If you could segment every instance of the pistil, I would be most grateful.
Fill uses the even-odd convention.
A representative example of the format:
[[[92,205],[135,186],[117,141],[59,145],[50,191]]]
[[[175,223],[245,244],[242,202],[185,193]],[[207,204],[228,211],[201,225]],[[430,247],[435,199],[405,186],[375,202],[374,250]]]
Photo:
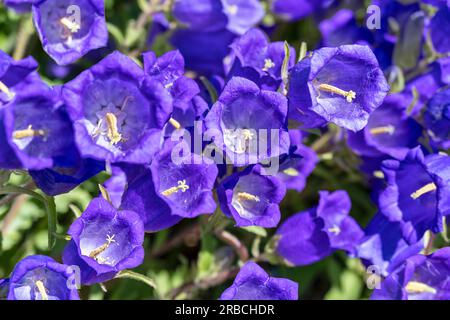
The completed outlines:
[[[333,225],[333,227],[328,229],[328,231],[336,235],[336,236],[340,234],[341,232],[341,230],[339,226],[335,225]]]
[[[275,66],[274,62],[270,59],[265,59],[264,62],[265,62],[264,67],[262,70],[266,72],[270,69],[274,67],[275,67]]]
[[[115,235],[110,236],[108,233],[105,243],[99,247],[93,250],[89,255],[89,257],[94,259],[97,260],[98,260],[98,256],[106,250],[111,244],[112,243],[117,241],[114,239]]]
[[[169,121],[169,122],[174,128],[178,130],[179,129],[181,128],[181,124],[176,120],[174,118],[170,118]]]
[[[418,199],[418,198],[427,193],[437,190],[437,186],[432,182],[433,183],[429,183],[417,190],[410,195],[414,200]]]
[[[186,184],[186,180],[181,180],[177,182],[178,184],[178,186],[172,187],[161,192],[161,194],[165,196],[169,196],[173,194],[178,192],[180,189],[182,193],[186,192],[189,188],[190,187]]]
[[[345,91],[337,87],[327,84],[320,84],[319,86],[319,90],[340,95],[346,98],[347,102],[351,103],[356,97],[356,93],[355,92],[351,90],[349,91]]]

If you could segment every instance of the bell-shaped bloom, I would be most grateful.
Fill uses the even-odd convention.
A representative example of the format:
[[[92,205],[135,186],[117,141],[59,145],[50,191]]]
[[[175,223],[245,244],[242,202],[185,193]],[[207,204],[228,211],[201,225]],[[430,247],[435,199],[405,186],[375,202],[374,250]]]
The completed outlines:
[[[270,228],[277,226],[280,220],[280,213],[279,204],[285,196],[286,189],[283,183],[277,177],[268,175],[261,165],[247,167],[244,171],[233,174],[222,181],[218,187],[217,191],[221,209],[226,216],[234,218],[236,225],[241,227],[250,226],[257,226]]]
[[[90,159],[80,159],[78,163],[74,167],[62,168],[57,168],[55,167],[50,169],[36,170],[30,170],[29,173],[38,188],[48,195],[53,196],[70,192],[72,190],[85,181],[105,170],[105,163],[101,161]]]
[[[173,215],[170,207],[155,188],[151,171],[149,169],[143,168],[142,173],[135,175],[127,175],[127,188],[123,195],[121,202],[121,208],[125,210],[131,210],[139,214],[140,218],[144,224],[144,228],[146,232],[156,232],[171,227],[181,221],[182,217],[177,215]]]
[[[442,231],[442,218],[450,213],[450,157],[438,154],[424,156],[422,150],[418,147],[411,150],[402,161],[392,160],[385,160],[382,165],[382,170],[387,181],[387,187],[379,196],[379,210],[391,221],[400,223],[402,235],[410,244],[417,243],[428,229],[436,233]]]
[[[81,154],[85,157],[113,162],[149,163],[160,145],[161,130],[170,117],[172,110],[172,99],[161,83],[148,77],[140,67],[128,57],[116,51],[63,86],[62,93],[68,108],[68,112],[74,124],[76,141]]]
[[[408,244],[402,237],[400,223],[389,221],[384,215],[377,213],[371,221],[364,231],[365,235],[358,244],[356,256],[362,260],[366,266],[373,266],[374,270],[378,275],[386,276],[394,270],[409,257],[419,253],[424,247],[424,241],[420,241],[412,245]]]
[[[79,300],[78,292],[76,286],[76,269],[68,265],[58,263],[48,256],[34,255],[25,258],[17,264],[11,274],[9,281],[9,287],[8,300]]]
[[[312,0],[306,0],[302,1],[294,0],[275,0],[272,2],[272,10],[275,14],[279,16],[285,20],[292,21],[298,20],[312,14],[323,6],[324,7],[332,1]]]
[[[313,52],[312,56],[303,59],[290,71],[289,104],[290,118],[299,121],[303,127],[317,127],[331,122],[339,126],[357,132],[366,126],[370,114],[381,105],[388,91],[389,87],[375,56],[369,47],[358,45],[345,45],[335,48],[322,48]]]
[[[171,118],[165,129],[165,135],[167,136],[175,130],[183,128],[189,128],[194,126],[194,121],[199,120],[208,109],[208,105],[200,95],[200,89],[197,83],[192,79],[184,76],[185,61],[179,50],[175,50],[166,53],[159,58],[152,52],[143,53],[144,61],[144,70],[150,77],[161,82],[170,93],[173,99],[173,110]]]
[[[227,75],[229,79],[235,76],[243,77],[253,81],[263,89],[272,90],[276,91],[282,82],[281,71],[285,55],[284,43],[280,41],[271,43],[266,34],[258,29],[251,29],[243,35],[235,40],[230,46],[232,50],[229,60],[230,69]],[[290,57],[288,67],[290,68],[295,65],[295,50],[290,47]]]
[[[306,185],[306,181],[309,175],[311,174],[319,160],[317,154],[310,148],[302,144],[302,134],[300,130],[294,130],[289,130],[290,141],[291,143],[290,151],[286,158],[280,163],[280,169],[277,175],[278,178],[283,181],[287,189],[297,190],[297,192],[301,192]]]
[[[358,155],[372,157],[379,157],[385,155],[398,159],[404,158],[411,148],[415,147],[419,144],[418,141],[422,134],[422,127],[413,119],[407,116],[405,108],[402,105],[403,97],[396,95],[392,95],[387,97],[382,105],[370,114],[367,126],[362,130],[356,133],[348,132],[348,144]]]
[[[354,12],[349,9],[341,9],[334,14],[331,18],[323,20],[319,23],[319,28],[322,35],[322,45],[328,47],[336,47],[341,45],[356,44],[364,44],[373,42],[371,31],[365,26],[359,26],[356,20]]]
[[[450,248],[443,248],[430,255],[416,255],[409,258],[405,261],[403,265],[393,272],[382,281],[379,289],[375,289],[371,297],[372,300],[450,300]]]
[[[51,89],[40,83],[34,83],[27,86],[26,90],[17,95],[13,101],[0,110],[0,118],[4,131],[5,139],[1,146],[0,168],[18,169],[22,168],[36,170],[58,167],[66,168],[74,166],[78,158],[78,153],[74,141],[72,124],[62,103],[57,89]]]
[[[168,140],[161,151],[155,156],[150,167],[152,178],[157,195],[161,199],[169,206],[173,215],[177,215],[186,218],[193,218],[203,214],[212,214],[216,208],[216,204],[213,197],[213,190],[218,173],[218,169],[216,164],[211,159],[188,152],[181,155],[178,147],[183,148],[182,144],[175,144]]]
[[[35,71],[36,71],[38,65],[34,58],[30,57],[17,61],[12,58],[4,52],[0,50],[0,107],[12,101],[17,93],[22,92],[22,88],[35,80],[38,81],[38,77]]]
[[[171,38],[171,44],[181,52],[186,62],[186,68],[204,75],[224,75],[225,70],[223,62],[224,58],[229,54],[230,50],[229,46],[236,37],[236,35],[225,29],[213,32],[195,31],[187,29],[179,29],[174,32]]]
[[[264,10],[259,0],[176,0],[174,3],[173,14],[176,19],[186,25],[192,30],[209,32],[213,31],[217,31],[225,28],[230,31],[237,34],[242,34],[255,25],[264,17]]]
[[[108,32],[105,20],[105,15],[104,0],[79,0],[75,2],[68,0],[41,0],[34,3],[32,9],[34,22],[44,49],[55,62],[61,65],[71,64],[92,50],[106,46],[108,39]]]
[[[217,148],[227,156],[228,160],[236,166],[242,166],[261,162],[288,152],[289,148],[289,135],[287,129],[287,100],[282,94],[275,92],[262,90],[252,81],[239,77],[234,77],[226,85],[218,100],[212,107],[205,120],[205,125],[207,129],[206,136],[211,138]]]
[[[430,30],[430,35],[433,46],[436,51],[442,53],[446,53],[450,52],[450,44],[448,40],[448,36],[450,31],[450,3],[447,5],[443,5],[436,14],[432,18],[429,26]]]
[[[427,104],[424,115],[425,124],[432,141],[437,145],[445,149],[450,148],[450,88],[445,88],[437,93],[431,98]]]
[[[280,227],[277,231],[278,242],[276,251],[288,264],[297,265],[307,265],[318,261],[328,256],[335,250],[344,250],[352,254],[355,252],[356,246],[364,234],[357,222],[349,215],[351,204],[348,194],[344,191],[336,191],[332,193],[325,191],[320,191],[320,199],[318,207],[310,209],[306,211],[298,213],[288,218]]]
[[[66,247],[63,253],[63,260],[65,264],[78,266],[81,271],[81,283],[87,285],[110,280],[121,270],[137,267],[143,262],[144,254],[144,250],[142,246],[144,238],[144,229],[143,224],[138,214],[132,211],[124,210],[118,210],[112,206],[112,204],[102,198],[95,198],[90,203],[86,210],[71,226],[68,233],[72,238]]]
[[[248,262],[243,266],[242,266],[231,287],[227,288],[221,295],[220,300],[298,300],[298,284],[291,280],[284,278],[279,278],[271,277],[257,264],[253,262]]]

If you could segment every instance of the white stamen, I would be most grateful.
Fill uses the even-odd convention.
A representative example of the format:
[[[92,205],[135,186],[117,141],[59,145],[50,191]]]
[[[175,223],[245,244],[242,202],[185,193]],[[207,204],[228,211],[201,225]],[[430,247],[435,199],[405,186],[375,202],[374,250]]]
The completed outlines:
[[[430,293],[435,294],[438,292],[434,288],[424,283],[413,281],[411,281],[406,285],[405,290],[409,293]]]
[[[319,86],[319,90],[340,95],[346,98],[347,102],[351,103],[356,97],[356,93],[355,92],[351,90],[349,91],[345,91],[337,87],[331,85],[325,84],[320,84]]]
[[[270,69],[274,67],[275,67],[275,66],[274,62],[270,59],[265,59],[264,62],[265,60],[264,68],[262,70],[266,72]]]
[[[173,194],[178,192],[180,189],[183,193],[186,192],[189,188],[190,187],[186,184],[186,180],[181,180],[177,182],[178,184],[178,186],[172,187],[161,192],[161,194],[165,196],[169,196]]]
[[[370,132],[373,136],[374,135],[386,134],[393,135],[395,131],[395,127],[391,125],[389,125],[385,126],[372,128],[371,127]]]
[[[49,300],[49,299],[46,288],[45,287],[42,281],[39,280],[35,282],[35,284],[38,290],[41,295],[41,299],[44,300]]]

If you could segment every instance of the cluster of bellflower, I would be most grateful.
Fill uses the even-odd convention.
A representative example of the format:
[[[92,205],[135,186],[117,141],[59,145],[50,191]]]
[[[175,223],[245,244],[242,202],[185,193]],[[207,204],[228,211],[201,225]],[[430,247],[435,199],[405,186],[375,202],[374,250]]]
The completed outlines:
[[[428,233],[441,233],[445,227],[445,217],[450,214],[450,158],[446,153],[450,145],[450,40],[450,2],[430,0],[405,4],[395,1],[371,1],[381,10],[380,28],[370,30],[358,23],[354,8],[340,6],[339,1],[317,1],[275,0],[269,9],[257,0],[166,0],[177,25],[169,41],[177,49],[158,56],[149,51],[142,53],[142,64],[118,51],[114,51],[70,81],[59,86],[50,86],[40,78],[36,61],[31,57],[17,61],[0,51],[0,168],[6,170],[27,170],[38,188],[50,196],[66,193],[102,171],[108,170],[112,175],[105,185],[106,191],[93,200],[68,231],[70,238],[62,255],[62,264],[47,256],[30,256],[17,263],[9,278],[0,281],[0,291],[10,299],[79,299],[77,289],[66,286],[71,276],[69,265],[81,269],[81,285],[90,285],[111,280],[121,271],[138,267],[144,260],[143,240],[146,232],[156,232],[172,227],[183,219],[193,219],[201,215],[222,215],[239,227],[277,228],[274,237],[274,253],[289,266],[310,265],[340,250],[368,265],[380,266],[382,282],[372,295],[373,299],[450,299],[450,249],[442,248],[432,253],[423,251]],[[327,127],[339,128],[339,137],[361,160],[361,169],[372,189],[379,210],[365,229],[350,215],[351,199],[345,190],[321,191],[317,206],[290,216],[281,222],[280,204],[288,190],[302,192],[320,157],[303,143],[313,129],[327,135]],[[44,50],[58,65],[70,65],[90,51],[108,45],[108,34],[103,0],[4,0],[7,6],[19,12],[31,12]],[[298,299],[298,284],[288,279],[272,277],[252,260],[242,265],[232,286],[223,292],[221,299]],[[270,30],[258,29],[266,10],[288,22],[312,16],[317,20],[322,36],[322,46],[302,54],[283,42],[270,42]],[[155,12],[152,32],[164,33],[172,27],[165,12]],[[204,131],[206,139],[194,146],[185,137]],[[67,8],[75,4],[81,12],[79,21],[69,18]],[[424,59],[424,46],[432,47],[432,60]],[[394,90],[399,78],[405,82],[400,90]],[[411,31],[418,25],[423,26],[419,33]],[[208,79],[209,87],[198,76]]]

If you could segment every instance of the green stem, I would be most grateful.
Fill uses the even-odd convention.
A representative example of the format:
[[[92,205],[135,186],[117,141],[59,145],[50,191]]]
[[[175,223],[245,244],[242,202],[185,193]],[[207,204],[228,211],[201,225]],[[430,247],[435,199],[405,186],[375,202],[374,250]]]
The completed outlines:
[[[124,278],[131,279],[142,282],[155,289],[157,288],[156,284],[153,279],[143,275],[130,270],[123,270],[116,275],[115,278]]]

